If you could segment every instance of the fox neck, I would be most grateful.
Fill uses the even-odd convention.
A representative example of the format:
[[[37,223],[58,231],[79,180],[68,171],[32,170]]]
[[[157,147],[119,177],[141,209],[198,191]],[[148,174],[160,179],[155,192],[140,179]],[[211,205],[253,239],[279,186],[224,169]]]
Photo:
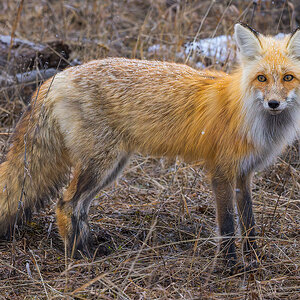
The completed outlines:
[[[265,111],[255,111],[254,106],[251,110],[246,113],[246,119],[250,126],[250,134],[252,141],[256,146],[261,147],[268,147],[274,145],[284,145],[290,143],[295,138],[297,125],[295,112],[287,109],[278,115],[271,115]]]

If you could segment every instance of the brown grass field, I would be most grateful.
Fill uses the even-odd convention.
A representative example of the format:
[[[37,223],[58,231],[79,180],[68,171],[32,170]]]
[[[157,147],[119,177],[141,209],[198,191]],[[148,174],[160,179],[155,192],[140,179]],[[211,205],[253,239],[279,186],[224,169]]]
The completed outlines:
[[[292,146],[270,168],[256,174],[253,185],[254,210],[256,218],[259,248],[266,256],[253,272],[245,272],[230,276],[225,272],[218,253],[218,241],[215,222],[215,207],[209,183],[204,171],[196,164],[188,166],[179,160],[173,161],[162,158],[143,157],[136,155],[116,184],[106,189],[94,200],[90,215],[91,228],[95,242],[103,254],[95,254],[93,259],[82,258],[77,260],[68,258],[58,234],[55,219],[55,199],[46,204],[45,208],[34,214],[31,222],[20,229],[14,241],[0,241],[0,299],[296,299],[300,299],[300,147],[299,140]],[[81,62],[109,56],[163,60],[187,63],[194,67],[199,61],[206,66],[230,71],[233,63],[231,59],[221,62],[214,57],[206,57],[192,53],[188,62],[186,56],[177,55],[187,42],[222,35],[232,35],[234,23],[240,20],[250,24],[259,31],[266,34],[289,33],[300,21],[300,5],[298,0],[286,1],[199,0],[195,1],[173,0],[64,0],[28,0],[23,1],[0,0],[0,34],[8,35],[38,43],[62,39],[72,50],[70,61],[76,59]],[[0,86],[0,136],[2,161],[9,145],[12,131],[22,112],[28,103],[30,94],[38,83],[34,82],[29,84],[16,84],[12,87]],[[15,60],[11,58],[4,68],[0,61],[0,74],[13,67]],[[238,238],[239,260],[243,261],[241,254],[241,242]],[[149,46],[160,45],[156,51],[148,51]]]

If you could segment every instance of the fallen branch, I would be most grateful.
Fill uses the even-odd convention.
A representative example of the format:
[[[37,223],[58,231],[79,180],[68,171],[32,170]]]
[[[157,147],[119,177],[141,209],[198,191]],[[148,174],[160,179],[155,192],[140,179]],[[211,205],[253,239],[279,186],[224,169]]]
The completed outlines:
[[[19,73],[14,76],[8,75],[9,74],[4,74],[0,75],[0,87],[7,86],[7,87],[11,86],[15,84],[21,84],[28,83],[45,80],[53,76],[59,72],[60,72],[60,70],[52,68],[48,69],[42,70],[34,70],[22,73]]]
[[[51,77],[60,71],[60,70],[52,68],[49,69],[41,70],[33,70],[28,72],[15,74],[17,75],[15,77],[17,83],[26,83],[30,82],[37,81],[45,80]]]

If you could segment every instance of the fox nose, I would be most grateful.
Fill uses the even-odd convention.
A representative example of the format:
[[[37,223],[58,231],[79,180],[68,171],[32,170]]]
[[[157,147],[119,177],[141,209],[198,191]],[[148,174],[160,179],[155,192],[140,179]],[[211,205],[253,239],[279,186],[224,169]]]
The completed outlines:
[[[268,106],[273,109],[275,109],[279,107],[280,103],[279,101],[275,100],[271,100],[269,101],[268,102]]]

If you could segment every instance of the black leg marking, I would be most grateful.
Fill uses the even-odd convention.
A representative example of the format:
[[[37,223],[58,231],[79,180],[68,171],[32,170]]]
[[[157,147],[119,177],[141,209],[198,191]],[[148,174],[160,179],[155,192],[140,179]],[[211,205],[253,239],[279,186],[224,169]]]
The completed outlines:
[[[237,208],[239,214],[239,218],[241,230],[243,238],[243,250],[245,254],[248,254],[254,250],[256,250],[257,246],[255,239],[256,234],[255,231],[255,222],[252,205],[251,192],[251,179],[252,177],[250,173],[249,175],[245,175],[237,177],[237,188],[236,192]]]
[[[215,196],[217,212],[217,218],[219,229],[220,235],[222,236],[222,240],[220,244],[220,249],[224,256],[227,266],[231,269],[235,267],[237,261],[234,234],[235,236],[234,223],[234,219],[233,198],[234,200],[233,186],[232,182],[225,177],[218,175],[213,177],[212,181],[212,185]]]

